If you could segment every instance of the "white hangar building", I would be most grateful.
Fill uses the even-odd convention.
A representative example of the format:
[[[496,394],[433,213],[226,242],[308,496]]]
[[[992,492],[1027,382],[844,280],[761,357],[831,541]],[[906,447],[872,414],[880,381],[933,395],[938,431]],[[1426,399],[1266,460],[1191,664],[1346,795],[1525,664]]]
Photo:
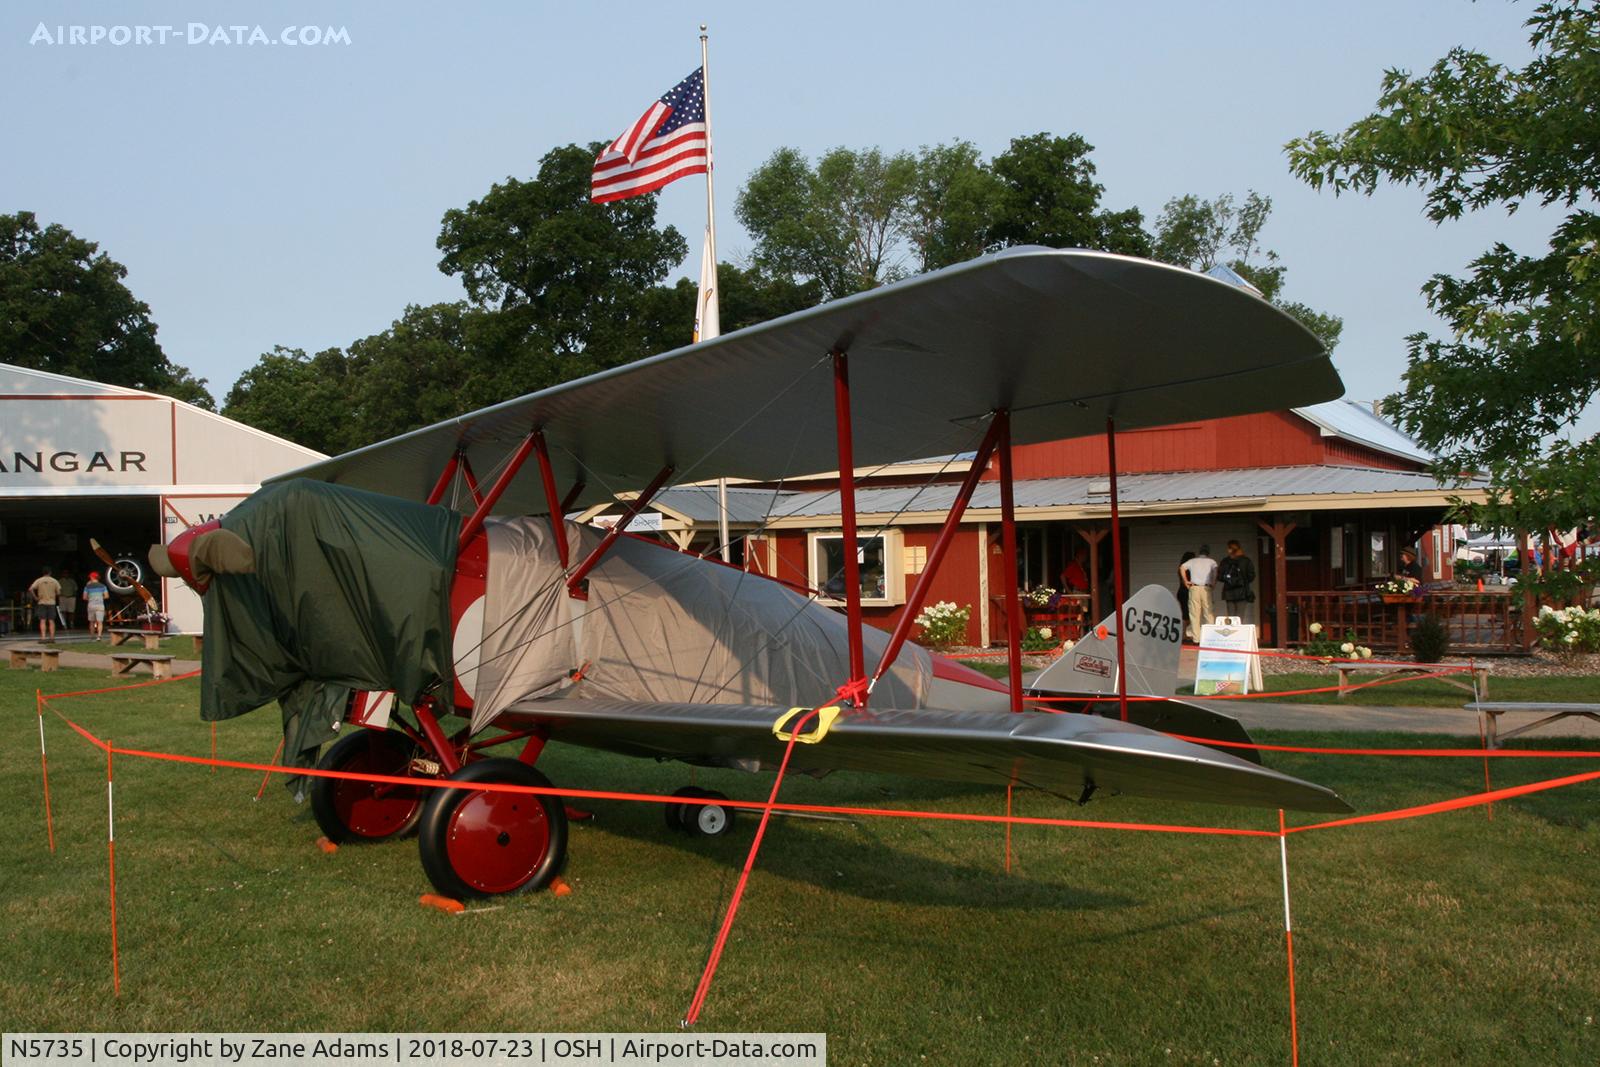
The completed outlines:
[[[0,364],[0,612],[0,619],[13,624],[20,618],[27,587],[46,565],[58,575],[70,571],[81,585],[87,573],[107,569],[89,546],[94,538],[117,559],[137,561],[144,583],[159,596],[173,632],[201,631],[200,599],[179,581],[164,581],[150,572],[146,556],[151,543],[165,542],[188,526],[220,517],[255,490],[264,479],[324,458],[321,454],[186,403],[152,393]]]

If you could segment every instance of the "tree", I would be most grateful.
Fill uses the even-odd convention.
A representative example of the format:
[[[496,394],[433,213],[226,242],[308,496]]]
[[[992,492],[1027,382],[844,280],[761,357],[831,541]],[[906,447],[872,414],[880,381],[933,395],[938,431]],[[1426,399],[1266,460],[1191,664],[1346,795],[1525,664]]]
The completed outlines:
[[[349,418],[355,391],[343,352],[335,347],[310,356],[303,350],[277,346],[238,378],[225,397],[222,415],[327,454],[343,452],[360,443],[352,431]]]
[[[215,405],[202,380],[168,360],[156,338],[157,329],[147,304],[137,299],[125,285],[126,269],[89,241],[80,239],[58,223],[41,228],[32,212],[0,216],[0,361],[19,366],[162,393],[210,410]]]
[[[973,144],[962,141],[888,155],[880,149],[833,149],[813,165],[794,148],[781,148],[753,173],[738,197],[736,213],[755,241],[752,264],[764,276],[816,282],[828,299],[862,291],[918,271],[938,269],[1008,245],[1040,244],[1146,254],[1150,247],[1138,209],[1115,212],[1100,209],[1102,187],[1093,180],[1092,147],[1079,136],[1057,137],[1043,133],[1013,140],[1008,150],[986,164]]]
[[[1089,156],[1094,147],[1079,135],[1059,136],[1042,133],[1012,139],[1007,150],[994,158],[989,167],[1000,184],[998,202],[985,241],[992,248],[1032,243],[1057,248],[1086,248],[1143,256],[1150,254],[1150,237],[1143,229],[1143,215],[1136,207],[1114,212],[1100,208],[1103,186],[1094,180],[1096,169]]]
[[[1592,3],[1556,0],[1539,5],[1527,23],[1534,57],[1526,66],[1512,69],[1464,46],[1453,49],[1420,77],[1398,69],[1385,72],[1376,111],[1336,135],[1315,131],[1287,145],[1292,171],[1317,189],[1371,194],[1381,181],[1418,185],[1426,192],[1426,214],[1438,224],[1496,205],[1510,214],[1529,202],[1566,210],[1540,255],[1524,255],[1499,242],[1472,261],[1465,276],[1435,275],[1422,288],[1428,306],[1450,328],[1447,338],[1420,333],[1408,338],[1408,365],[1401,390],[1388,404],[1403,426],[1441,456],[1437,471],[1442,477],[1480,468],[1491,476],[1490,504],[1469,516],[1476,524],[1540,531],[1591,524],[1600,513],[1600,440],[1565,437],[1600,388],[1600,219],[1592,208],[1600,183],[1595,145],[1600,144],[1600,13]],[[1600,577],[1592,564],[1586,580]]]
[[[853,150],[841,147],[822,155],[814,169],[798,150],[782,147],[753,172],[736,198],[736,215],[755,241],[752,264],[765,274],[816,281],[827,300],[863,291],[905,275],[901,239],[909,220],[912,191],[917,169],[915,158],[905,152],[886,157],[880,149]]]
[[[1157,218],[1152,250],[1153,258],[1203,272],[1224,264],[1256,288],[1264,298],[1303,323],[1331,353],[1342,332],[1342,319],[1281,298],[1287,267],[1280,262],[1277,252],[1262,249],[1260,235],[1271,214],[1272,199],[1251,189],[1238,206],[1232,194],[1223,194],[1212,200],[1204,200],[1191,194],[1169,200]]]
[[[771,277],[756,268],[743,268],[727,263],[718,263],[718,275],[720,319],[723,332],[728,333],[814,306],[822,301],[822,286],[816,281],[798,282],[788,277]],[[646,303],[647,335],[651,340],[651,352],[665,352],[691,343],[698,288],[697,279],[681,278],[673,287],[655,287]]]
[[[534,181],[508,179],[465,208],[446,211],[438,241],[441,271],[461,277],[471,302],[480,309],[514,312],[507,321],[518,323],[527,337],[535,337],[558,360],[598,370],[650,354],[642,348],[638,315],[643,294],[687,256],[688,244],[674,228],[657,229],[655,193],[597,205],[588,200],[594,157],[604,145],[586,147],[567,145],[545,154]]]
[[[908,242],[916,252],[922,272],[929,271],[977,257],[987,250],[988,234],[999,208],[1002,189],[999,179],[981,160],[976,146],[963,140],[948,145],[924,146],[918,156],[909,214],[905,229]]]

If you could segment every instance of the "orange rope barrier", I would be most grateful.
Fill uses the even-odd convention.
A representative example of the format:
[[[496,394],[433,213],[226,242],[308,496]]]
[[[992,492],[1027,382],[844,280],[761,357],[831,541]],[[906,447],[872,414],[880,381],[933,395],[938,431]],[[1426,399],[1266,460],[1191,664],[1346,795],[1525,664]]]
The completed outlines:
[[[698,985],[684,1018],[685,1027],[694,1025],[697,1021],[719,962],[766,830],[794,747],[806,726],[818,716],[818,709],[812,709],[791,726],[789,738],[743,868],[725,912],[724,917]]]
[[[1402,820],[1467,808],[1600,779],[1600,770],[1477,794],[1434,803],[1318,823],[1305,824],[1288,828],[1287,833],[1326,829],[1377,822]]]

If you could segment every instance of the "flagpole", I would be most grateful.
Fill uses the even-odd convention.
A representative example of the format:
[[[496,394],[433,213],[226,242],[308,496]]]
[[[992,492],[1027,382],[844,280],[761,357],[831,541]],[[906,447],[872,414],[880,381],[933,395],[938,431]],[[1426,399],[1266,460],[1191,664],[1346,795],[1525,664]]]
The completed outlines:
[[[707,24],[702,23],[700,37],[702,56],[702,80],[707,152],[706,181],[707,213],[706,240],[712,293],[717,295],[714,195],[714,155],[709,84]],[[724,563],[731,561],[731,551],[727,499],[727,478],[718,477],[718,532],[720,557]],[[720,333],[720,321],[708,335],[706,322],[701,322],[698,340],[705,340]],[[702,287],[705,280],[702,275]]]

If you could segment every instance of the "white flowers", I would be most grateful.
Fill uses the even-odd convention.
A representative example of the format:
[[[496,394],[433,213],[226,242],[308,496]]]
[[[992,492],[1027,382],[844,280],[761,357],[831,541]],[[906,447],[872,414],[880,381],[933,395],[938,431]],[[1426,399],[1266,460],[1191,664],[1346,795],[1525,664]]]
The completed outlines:
[[[1347,642],[1340,644],[1340,650],[1347,655],[1349,655],[1355,652],[1356,647],[1353,642]]]
[[[1051,628],[1047,627],[1041,627],[1039,631],[1040,636],[1045,639],[1051,639],[1053,636],[1053,632]]]
[[[960,606],[950,601],[941,601],[925,608],[913,621],[922,628],[922,641],[934,645],[953,645],[966,637],[968,621],[970,617],[970,607]]]
[[[1542,605],[1533,621],[1544,647],[1564,653],[1589,652],[1600,651],[1600,608],[1587,610],[1579,606],[1552,609],[1549,605]]]
[[[1323,625],[1319,622],[1313,622],[1308,626],[1309,632],[1313,635],[1317,635],[1323,632]]]

